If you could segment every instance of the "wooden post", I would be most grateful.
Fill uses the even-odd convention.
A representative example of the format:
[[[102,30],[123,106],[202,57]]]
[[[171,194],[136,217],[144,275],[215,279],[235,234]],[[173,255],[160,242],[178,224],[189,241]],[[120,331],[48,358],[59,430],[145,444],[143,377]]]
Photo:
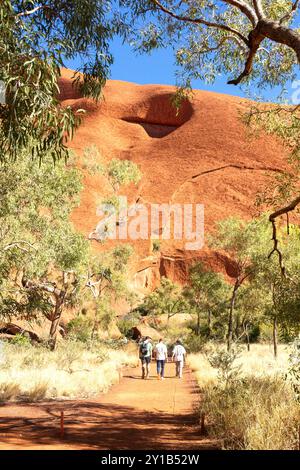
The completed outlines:
[[[61,411],[60,416],[60,437],[63,438],[64,436],[64,411]]]
[[[205,417],[205,413],[203,413],[201,414],[200,423],[200,434],[202,435],[206,434]]]

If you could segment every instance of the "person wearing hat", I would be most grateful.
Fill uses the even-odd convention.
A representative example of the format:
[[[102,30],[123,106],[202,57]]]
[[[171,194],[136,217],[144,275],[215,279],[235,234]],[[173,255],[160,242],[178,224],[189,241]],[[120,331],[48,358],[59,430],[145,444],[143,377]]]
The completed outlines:
[[[180,340],[177,340],[172,353],[172,360],[175,361],[176,367],[176,377],[182,378],[182,375],[185,357],[186,355],[186,351],[182,344]]]

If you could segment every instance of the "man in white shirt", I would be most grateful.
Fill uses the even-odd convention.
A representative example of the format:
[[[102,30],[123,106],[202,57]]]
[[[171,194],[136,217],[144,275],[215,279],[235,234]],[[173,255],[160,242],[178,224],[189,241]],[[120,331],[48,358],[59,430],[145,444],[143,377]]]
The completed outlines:
[[[180,340],[177,340],[175,345],[173,349],[172,358],[173,362],[175,359],[176,369],[176,377],[182,378],[182,374],[184,362],[184,359],[186,355],[186,351],[182,344],[181,344]]]
[[[166,345],[164,344],[162,339],[160,339],[158,344],[157,344],[155,349],[156,353],[157,371],[158,379],[164,380],[164,376],[165,362],[167,361],[168,357],[168,353]]]

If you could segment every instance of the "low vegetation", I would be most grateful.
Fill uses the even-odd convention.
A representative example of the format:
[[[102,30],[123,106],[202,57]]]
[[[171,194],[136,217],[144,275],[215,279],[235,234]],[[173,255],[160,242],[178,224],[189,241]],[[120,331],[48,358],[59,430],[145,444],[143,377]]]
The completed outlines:
[[[4,402],[12,400],[35,401],[53,399],[67,399],[86,398],[97,395],[101,392],[106,392],[111,385],[119,381],[120,369],[124,366],[135,366],[137,362],[137,354],[134,347],[126,346],[115,348],[99,342],[89,345],[74,341],[64,341],[59,344],[54,352],[44,347],[31,346],[27,344],[12,344],[2,342],[0,362],[0,401]]]
[[[217,438],[225,449],[261,450],[297,449],[299,445],[299,428],[300,408],[292,384],[293,378],[291,362],[294,357],[291,353],[291,347],[280,345],[280,359],[274,359],[271,348],[266,345],[254,345],[251,352],[234,350],[230,354],[223,348],[210,347],[204,352],[189,356],[189,365],[195,372],[201,392],[200,415],[205,414],[209,435]]]

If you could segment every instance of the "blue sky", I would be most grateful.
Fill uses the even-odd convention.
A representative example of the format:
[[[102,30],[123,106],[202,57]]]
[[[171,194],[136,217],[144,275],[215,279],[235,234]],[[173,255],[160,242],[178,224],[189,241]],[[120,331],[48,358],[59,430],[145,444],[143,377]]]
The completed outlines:
[[[174,57],[172,49],[163,49],[154,51],[151,55],[137,55],[128,44],[122,44],[121,39],[117,38],[112,42],[111,50],[114,57],[114,63],[111,69],[111,79],[127,81],[142,84],[166,84],[175,85],[175,70]],[[193,88],[246,97],[242,87],[236,87],[232,85],[227,85],[227,76],[220,76],[215,83],[209,85],[199,80],[193,82]],[[280,90],[276,89],[263,92],[265,100],[275,101]],[[75,68],[80,66],[80,60],[65,63],[68,68]]]

